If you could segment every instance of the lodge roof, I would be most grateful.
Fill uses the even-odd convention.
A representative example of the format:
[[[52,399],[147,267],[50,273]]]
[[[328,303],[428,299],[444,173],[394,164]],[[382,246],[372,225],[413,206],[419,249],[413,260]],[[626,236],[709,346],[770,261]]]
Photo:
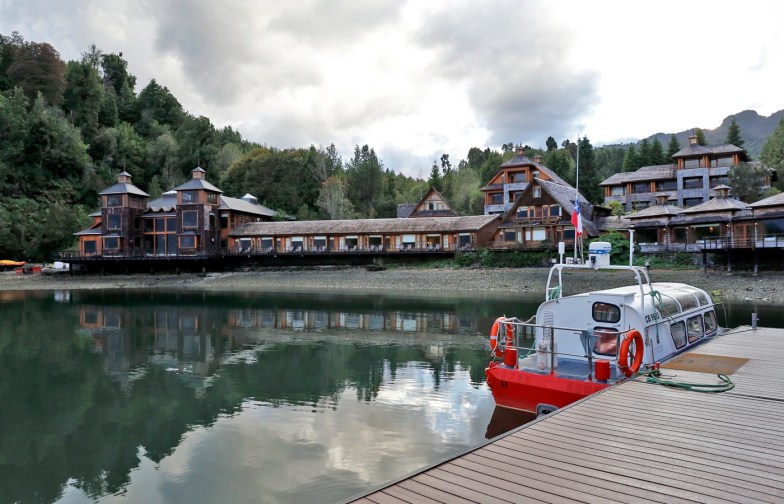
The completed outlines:
[[[568,186],[569,184],[556,173],[545,165],[532,160],[524,155],[517,154],[512,158],[500,165],[501,170],[514,167],[523,166],[531,166],[545,174],[553,181],[559,184]],[[503,184],[488,184],[483,187],[480,190],[484,191],[495,190],[503,188]]]
[[[194,178],[178,186],[173,189],[174,191],[191,190],[205,190],[214,192],[223,193],[224,192],[206,180],[197,178]]]
[[[625,230],[629,228],[631,222],[626,216],[604,216],[593,219],[593,221],[599,231],[610,231]]]
[[[614,174],[599,184],[600,186],[615,185],[629,182],[633,182],[655,180],[672,179],[676,179],[676,168],[674,164],[668,164],[664,165],[654,165],[642,167],[633,172],[623,172]]]
[[[176,191],[169,191],[164,193],[158,198],[147,203],[147,210],[154,212],[159,212],[161,211],[170,212],[176,209]]]
[[[416,204],[397,204],[396,214],[397,218],[407,218],[413,213],[417,206]]]
[[[229,210],[246,213],[265,216],[268,217],[274,217],[278,213],[260,204],[254,204],[242,199],[233,198],[225,196],[221,196],[221,204],[219,209],[224,210]]]
[[[683,209],[681,213],[685,214],[689,214],[713,212],[723,212],[730,211],[734,212],[749,209],[750,205],[733,198],[715,198],[703,203]]]
[[[148,197],[149,195],[134,185],[130,183],[117,183],[102,191],[98,195],[125,194],[131,194],[140,196],[144,197]]]
[[[672,205],[654,205],[637,211],[627,216],[631,220],[645,218],[660,217],[673,216],[682,213],[684,209],[680,207]]]
[[[259,222],[247,223],[239,226],[228,234],[233,237],[248,236],[284,235],[343,234],[371,234],[445,232],[476,231],[480,230],[499,218],[499,215],[478,215],[480,216],[401,218],[341,220],[299,221],[275,222]]]
[[[690,145],[673,154],[673,158],[702,156],[707,155],[716,155],[740,153],[745,153],[744,149],[738,147],[732,144],[725,144],[710,146],[703,146],[696,144],[694,145]]]
[[[777,194],[750,204],[749,206],[753,208],[757,208],[775,206],[784,206],[784,193],[779,193]]]

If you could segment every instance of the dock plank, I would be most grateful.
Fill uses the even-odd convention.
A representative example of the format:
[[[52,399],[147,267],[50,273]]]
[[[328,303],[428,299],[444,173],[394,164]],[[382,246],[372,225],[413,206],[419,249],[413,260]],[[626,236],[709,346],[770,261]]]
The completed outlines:
[[[698,347],[699,354],[749,359],[732,372],[733,391],[707,394],[649,383],[642,376],[612,387],[508,433],[479,448],[360,497],[366,502],[631,502],[679,502],[784,503],[784,388],[779,370],[784,359],[784,329],[739,327]],[[716,374],[662,368],[662,374],[683,383],[719,383]]]

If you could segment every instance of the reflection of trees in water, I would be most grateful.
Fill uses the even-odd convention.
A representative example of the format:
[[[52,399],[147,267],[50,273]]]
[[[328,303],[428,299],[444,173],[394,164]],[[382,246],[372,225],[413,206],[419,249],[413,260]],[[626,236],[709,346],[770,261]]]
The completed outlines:
[[[426,362],[437,387],[458,368],[469,369],[473,383],[484,382],[485,351],[473,348],[462,348],[414,343],[374,344],[328,335],[329,340],[312,338],[292,341],[273,341],[254,353],[254,359],[231,361],[231,357],[253,342],[233,334],[236,329],[226,327],[228,307],[158,306],[156,300],[126,299],[125,304],[112,302],[108,308],[94,304],[103,312],[86,315],[73,305],[54,305],[47,299],[0,304],[0,441],[0,494],[5,502],[53,502],[69,482],[93,497],[119,492],[130,482],[130,472],[140,464],[141,449],[155,463],[173,453],[185,434],[195,426],[210,426],[221,415],[238,413],[246,397],[276,406],[304,404],[314,409],[336,408],[341,391],[355,387],[358,400],[370,401],[377,397],[387,371],[394,380],[398,370],[412,362]],[[196,360],[212,362],[200,368],[207,376],[196,385],[182,372],[183,364]],[[164,320],[169,345],[156,349],[156,321]],[[174,356],[162,365],[151,364],[160,353]],[[182,338],[197,337],[191,350]],[[172,373],[171,362],[180,364]]]

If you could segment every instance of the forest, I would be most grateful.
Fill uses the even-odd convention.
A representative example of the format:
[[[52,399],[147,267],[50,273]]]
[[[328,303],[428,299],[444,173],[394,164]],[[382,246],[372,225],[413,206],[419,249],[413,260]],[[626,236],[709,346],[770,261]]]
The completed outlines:
[[[73,233],[90,225],[89,214],[99,208],[98,192],[115,182],[118,172],[125,170],[133,176],[133,183],[154,197],[184,182],[197,165],[207,171],[207,179],[222,189],[227,196],[240,197],[248,192],[283,216],[301,219],[329,219],[394,217],[399,203],[417,203],[430,187],[438,188],[461,216],[483,213],[482,188],[515,151],[515,142],[508,142],[496,150],[474,146],[457,162],[446,152],[432,162],[427,181],[406,176],[385,164],[371,145],[355,145],[351,159],[342,159],[335,145],[280,148],[249,141],[231,127],[217,128],[208,117],[188,113],[172,93],[153,79],[137,92],[137,81],[122,53],[106,53],[94,45],[85,49],[79,60],[63,61],[58,51],[48,43],[27,41],[17,32],[0,36],[0,258],[47,261],[58,251],[71,247],[75,241]],[[580,190],[590,202],[600,203],[603,195],[598,184],[614,173],[668,162],[667,156],[681,148],[674,134],[666,147],[658,141],[594,148],[586,136],[575,142],[547,137],[542,148],[525,145],[528,158],[541,154],[545,164],[574,186],[577,151],[579,147]],[[763,155],[775,166],[784,158],[784,132],[779,126],[779,147],[763,148]],[[737,126],[733,134],[743,144]]]

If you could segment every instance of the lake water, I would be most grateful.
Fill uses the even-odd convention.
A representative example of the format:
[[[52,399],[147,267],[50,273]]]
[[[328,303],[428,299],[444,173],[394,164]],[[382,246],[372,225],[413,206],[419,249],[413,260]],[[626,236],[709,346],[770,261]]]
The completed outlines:
[[[541,298],[347,296],[327,294],[220,293],[110,290],[102,291],[0,292],[0,503],[99,503],[336,502],[461,452],[531,419],[496,409],[483,375],[488,356],[486,335],[497,315],[531,316]],[[781,307],[748,303],[727,304],[728,326],[750,323],[752,311],[759,313],[761,326],[784,327]]]

